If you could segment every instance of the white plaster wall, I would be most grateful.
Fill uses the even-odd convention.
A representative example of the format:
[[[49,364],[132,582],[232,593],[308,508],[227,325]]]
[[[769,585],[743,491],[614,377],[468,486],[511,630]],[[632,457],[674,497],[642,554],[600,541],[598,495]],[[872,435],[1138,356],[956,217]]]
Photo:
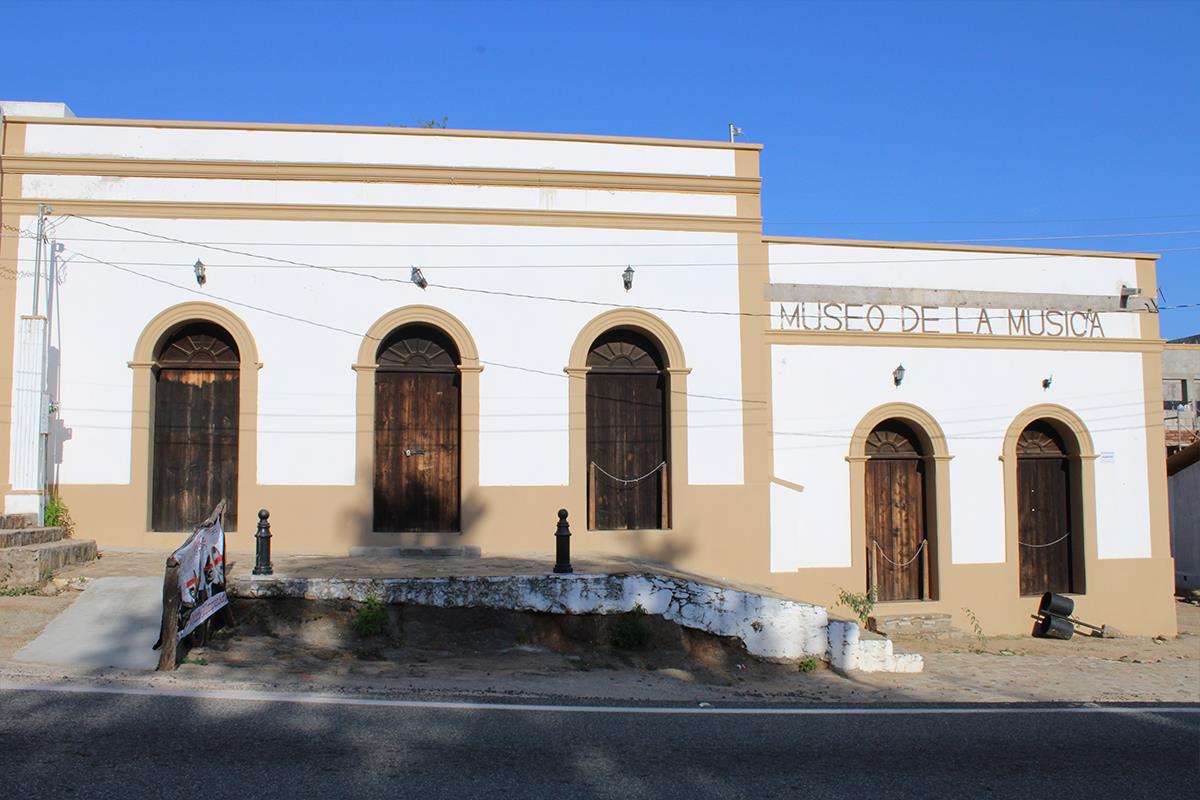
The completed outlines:
[[[568,387],[563,368],[580,329],[607,307],[465,293],[432,286],[424,292],[407,282],[410,265],[419,265],[432,283],[617,303],[737,311],[736,235],[667,232],[485,226],[194,220],[115,219],[110,222],[193,242],[229,242],[249,252],[400,279],[397,284],[277,263],[150,239],[73,218],[56,219],[53,234],[67,247],[54,342],[62,348],[61,420],[70,433],[63,445],[62,483],[128,483],[132,392],[129,362],[138,336],[155,313],[181,302],[206,299],[231,308],[252,330],[264,368],[259,372],[258,480],[267,484],[345,485],[354,483],[354,363],[364,331],[387,311],[409,304],[434,304],[459,318],[470,330],[487,365],[481,376],[481,483],[488,485],[564,485],[568,479]],[[738,317],[661,312],[682,343],[690,367],[689,392],[688,407],[689,474],[692,484],[737,484],[743,480]],[[191,272],[197,257],[208,264],[208,285],[198,290]],[[273,310],[342,329],[339,333],[271,315]],[[626,295],[619,275],[628,263],[636,270],[634,290]],[[19,281],[18,309],[29,305],[30,280]],[[144,278],[87,260],[88,255],[140,272]],[[713,267],[669,266],[697,261],[730,265]],[[22,242],[21,258],[32,260],[32,243]]]
[[[941,424],[950,452],[951,547],[953,563],[999,563],[1005,559],[1002,464],[999,460],[1005,431],[1020,411],[1039,403],[1058,403],[1077,413],[1090,431],[1097,453],[1107,454],[1096,462],[1097,530],[1099,558],[1142,558],[1150,556],[1148,474],[1141,358],[1140,354],[1066,351],[824,346],[806,345],[772,345],[774,476],[805,486],[803,493],[787,495],[772,490],[772,569],[779,572],[803,567],[850,566],[850,506],[859,499],[849,497],[849,442],[852,431],[871,408],[889,402],[908,402],[923,408]],[[901,387],[893,386],[892,370],[902,362],[907,371]],[[1040,381],[1052,374],[1054,383],[1044,391]]]
[[[342,205],[531,210],[726,216],[736,216],[735,195],[553,188],[481,186],[451,186],[418,184],[165,178],[142,178],[72,175],[24,175],[21,195],[26,198],[178,202]]]
[[[270,162],[358,163],[424,166],[485,167],[734,176],[734,149],[676,146],[406,134],[162,128],[122,126],[28,124],[24,151],[29,154],[187,160],[232,160]]]

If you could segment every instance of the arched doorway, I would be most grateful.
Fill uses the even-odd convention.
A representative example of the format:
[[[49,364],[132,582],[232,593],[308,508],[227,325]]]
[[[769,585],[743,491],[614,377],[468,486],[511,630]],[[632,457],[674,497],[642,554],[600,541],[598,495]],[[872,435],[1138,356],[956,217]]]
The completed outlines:
[[[1049,420],[1039,419],[1029,424],[1020,434],[1016,448],[1017,458],[1018,548],[1021,595],[1038,595],[1045,592],[1072,593],[1082,591],[1083,565],[1082,542],[1077,534],[1078,480],[1072,467],[1070,453],[1079,451],[1069,446],[1063,434]]]
[[[929,595],[930,547],[926,518],[927,487],[926,482],[926,454],[917,433],[907,424],[897,419],[887,419],[875,426],[866,439],[865,504],[868,586],[874,586],[881,601],[926,599]]]
[[[609,530],[665,529],[669,527],[669,460],[668,421],[669,405],[668,378],[661,349],[650,337],[636,330],[621,328],[604,333],[593,342],[587,356],[586,403],[588,478],[588,520],[590,529]]]
[[[454,532],[459,530],[461,409],[460,355],[452,340],[442,331],[429,325],[413,324],[396,329],[382,342],[376,352],[375,391],[374,531],[381,532]]]
[[[239,394],[240,354],[231,334],[213,322],[194,321],[180,325],[164,337],[156,351],[151,504],[151,529],[157,531],[186,531],[206,518],[222,497],[228,502],[225,518],[226,529],[236,531],[237,515]]]

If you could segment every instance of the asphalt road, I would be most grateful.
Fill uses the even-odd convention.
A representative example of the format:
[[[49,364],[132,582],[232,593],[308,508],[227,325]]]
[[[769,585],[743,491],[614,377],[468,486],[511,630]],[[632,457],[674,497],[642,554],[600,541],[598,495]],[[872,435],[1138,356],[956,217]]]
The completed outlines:
[[[968,713],[926,707],[908,711],[874,708],[789,715],[625,713],[293,703],[260,700],[0,690],[0,797],[173,798],[405,798],[569,798],[914,797],[1122,798],[1194,796],[1200,781],[1200,714],[1147,708],[1116,713],[1063,709]]]

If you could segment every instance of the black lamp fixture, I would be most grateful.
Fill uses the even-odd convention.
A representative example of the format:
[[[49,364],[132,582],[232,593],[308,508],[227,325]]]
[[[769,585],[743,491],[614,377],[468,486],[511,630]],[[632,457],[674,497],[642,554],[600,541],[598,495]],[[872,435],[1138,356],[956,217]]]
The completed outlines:
[[[900,386],[904,378],[906,371],[902,363],[893,370],[892,375],[895,386]]]
[[[1044,390],[1048,390],[1052,384],[1053,380],[1053,375],[1048,376],[1050,377],[1045,378],[1041,381],[1041,385]]]
[[[632,287],[634,275],[634,269],[630,266],[627,267],[622,274],[623,283],[625,291],[630,291]]]
[[[206,282],[206,269],[205,264],[200,260],[198,258],[194,265],[194,273],[196,281],[199,286],[204,286]]]
[[[420,269],[414,266],[411,268],[410,281],[423,291],[428,286],[428,282],[423,275]]]

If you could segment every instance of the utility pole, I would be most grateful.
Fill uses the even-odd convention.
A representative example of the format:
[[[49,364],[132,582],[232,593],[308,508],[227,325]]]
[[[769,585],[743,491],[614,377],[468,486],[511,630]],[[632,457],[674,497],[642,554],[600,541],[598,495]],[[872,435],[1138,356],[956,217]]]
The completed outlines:
[[[45,516],[47,484],[46,474],[48,459],[49,410],[48,403],[48,368],[50,287],[47,288],[47,312],[43,317],[40,313],[40,296],[42,273],[43,247],[46,242],[45,225],[47,214],[52,212],[52,207],[39,204],[35,251],[35,262],[31,316],[35,319],[41,317],[40,367],[39,396],[37,414],[38,436],[38,448],[36,486],[38,490],[38,525],[45,525]],[[47,276],[51,274],[53,262],[53,248],[49,248],[51,265],[47,267]]]
[[[731,121],[729,124],[729,140],[731,143],[735,142],[736,137],[741,136],[743,132],[741,128],[734,125]]]

